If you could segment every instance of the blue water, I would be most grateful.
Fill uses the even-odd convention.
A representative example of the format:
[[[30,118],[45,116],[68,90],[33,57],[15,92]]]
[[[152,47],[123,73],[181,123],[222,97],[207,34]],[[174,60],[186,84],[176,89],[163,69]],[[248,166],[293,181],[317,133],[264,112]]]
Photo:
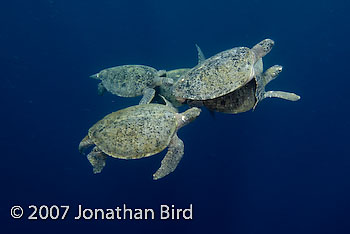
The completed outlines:
[[[1,152],[0,175],[1,181],[0,212],[1,233],[168,233],[313,234],[328,233],[337,234],[350,233],[350,171],[349,69],[348,65],[350,50],[349,42],[350,30],[349,2],[342,0],[296,1],[256,0],[179,1],[45,0],[27,1],[14,0],[3,2],[0,11],[0,79],[1,121],[0,142]],[[185,155],[175,172],[159,181],[152,181],[152,175],[159,166],[165,151],[146,159],[128,161],[109,158],[102,174],[94,175],[86,157],[78,153],[78,144],[93,124],[110,112],[137,104],[140,98],[121,98],[110,94],[100,97],[96,93],[97,83],[88,76],[104,68],[126,64],[143,64],[166,70],[193,66],[197,63],[195,43],[199,44],[207,57],[236,46],[253,46],[264,38],[272,38],[276,43],[272,51],[264,59],[265,68],[279,63],[284,69],[280,76],[268,86],[268,90],[283,90],[297,93],[303,98],[297,102],[272,99],[261,101],[256,110],[236,115],[216,114],[214,119],[205,109],[197,120],[179,131],[179,137],[185,142]],[[131,208],[153,208],[156,213],[155,220],[74,220],[79,203],[88,208],[113,208],[125,204]],[[30,206],[70,205],[70,209],[65,220],[27,220],[31,212]],[[178,208],[186,208],[193,204],[193,220],[159,220],[159,207],[163,204],[174,205]],[[21,219],[11,219],[10,210],[13,205],[23,206],[24,214]]]

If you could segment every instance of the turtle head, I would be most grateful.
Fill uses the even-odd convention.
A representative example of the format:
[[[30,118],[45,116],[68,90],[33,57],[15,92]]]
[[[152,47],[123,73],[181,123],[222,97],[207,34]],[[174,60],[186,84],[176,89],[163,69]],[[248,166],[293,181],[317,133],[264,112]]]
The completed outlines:
[[[99,73],[97,73],[92,75],[91,74],[90,78],[99,79]]]
[[[262,41],[255,45],[252,49],[256,56],[256,61],[263,57],[270,52],[272,48],[274,45],[274,41],[270,39],[266,39]]]
[[[271,67],[265,71],[265,75],[268,76],[269,76],[273,79],[275,78],[282,72],[283,68],[283,67],[279,65],[275,65]]]
[[[258,84],[259,82],[258,87],[259,87],[263,89],[263,91],[257,91],[260,92],[265,92],[264,90],[266,85],[273,80],[282,72],[283,68],[281,65],[275,65],[269,68],[262,74],[257,78]]]
[[[157,72],[157,76],[161,77],[165,77],[167,73],[166,70],[160,70],[158,71]]]
[[[171,86],[174,84],[174,80],[172,78],[164,77],[156,76],[158,77],[155,77],[153,81],[154,81],[155,86],[164,86],[162,85],[170,87]]]
[[[194,120],[200,115],[201,111],[201,109],[196,107],[193,107],[189,109],[182,113],[178,114],[177,115],[178,124],[178,128],[180,128],[186,125]]]

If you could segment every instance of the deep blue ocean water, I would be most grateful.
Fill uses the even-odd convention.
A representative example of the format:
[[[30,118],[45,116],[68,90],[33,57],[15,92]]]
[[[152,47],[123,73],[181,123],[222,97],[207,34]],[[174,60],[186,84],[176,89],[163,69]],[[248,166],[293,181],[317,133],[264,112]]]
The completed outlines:
[[[292,1],[261,0],[175,1],[75,0],[13,0],[1,3],[0,14],[0,77],[1,121],[0,141],[1,151],[0,175],[1,181],[0,212],[1,233],[186,233],[291,234],[350,233],[350,171],[349,68],[350,4],[346,0]],[[216,114],[214,119],[205,109],[196,121],[181,129],[178,134],[185,144],[185,155],[175,172],[157,182],[151,179],[158,166],[166,151],[149,158],[128,161],[109,158],[102,174],[94,175],[86,157],[78,153],[78,144],[93,124],[108,113],[137,104],[140,98],[122,98],[109,94],[97,96],[97,82],[88,77],[104,68],[127,64],[142,64],[168,70],[197,65],[197,55],[194,43],[199,44],[207,57],[236,46],[252,47],[264,38],[272,38],[276,43],[271,53],[264,57],[265,68],[279,63],[284,69],[280,76],[268,86],[268,90],[283,90],[298,93],[302,98],[298,102],[270,99],[262,101],[254,111],[236,115]],[[74,220],[79,203],[87,208],[113,208],[124,205],[131,208],[153,208],[156,212],[156,220]],[[31,212],[30,205],[40,206],[69,205],[70,209],[65,220],[27,220]],[[193,220],[159,220],[159,207],[163,204],[174,205],[178,208],[186,208],[193,204]],[[10,210],[13,205],[23,206],[24,214],[21,219],[11,219]]]

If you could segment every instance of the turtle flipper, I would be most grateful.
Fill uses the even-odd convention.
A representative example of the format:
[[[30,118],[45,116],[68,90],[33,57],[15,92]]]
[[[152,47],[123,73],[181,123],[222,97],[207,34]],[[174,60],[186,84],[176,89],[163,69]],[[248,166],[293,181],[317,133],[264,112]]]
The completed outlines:
[[[104,95],[104,94],[107,90],[103,84],[101,83],[99,83],[98,86],[97,90],[98,92],[99,97],[100,96]]]
[[[82,155],[86,149],[95,144],[93,143],[88,135],[86,135],[80,143],[79,146],[79,151]]]
[[[184,153],[184,144],[182,140],[175,134],[172,139],[168,147],[168,151],[164,158],[163,159],[160,167],[153,175],[153,179],[156,180],[160,179],[169,174],[175,170],[182,157]]]
[[[92,166],[93,166],[93,173],[95,174],[100,173],[105,166],[105,162],[107,155],[104,153],[99,149],[95,146],[92,150],[87,156],[87,158]]]
[[[201,64],[205,59],[204,53],[202,51],[200,47],[196,44],[195,45],[197,50],[198,56],[198,64]]]
[[[264,98],[271,98],[276,97],[274,98],[279,98],[291,101],[298,101],[300,98],[300,96],[295,94],[295,93],[286,92],[282,91],[266,91],[268,92],[264,93]]]
[[[151,102],[155,95],[155,90],[151,88],[146,88],[143,92],[143,96],[139,103],[140,105],[143,104],[149,104]]]
[[[261,57],[254,65],[254,68],[255,74],[260,75],[263,73],[263,61]]]
[[[177,114],[178,110],[178,109],[174,107],[174,105],[163,96],[159,94],[159,95],[163,100],[165,103],[165,105],[173,109],[175,113],[176,112]]]

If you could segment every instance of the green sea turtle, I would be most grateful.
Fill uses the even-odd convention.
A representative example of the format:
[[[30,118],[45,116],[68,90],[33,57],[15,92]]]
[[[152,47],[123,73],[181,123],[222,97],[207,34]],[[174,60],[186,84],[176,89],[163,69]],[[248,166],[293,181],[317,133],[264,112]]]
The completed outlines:
[[[207,59],[193,68],[182,76],[173,86],[173,94],[178,100],[182,102],[186,100],[202,100],[213,99],[229,93],[247,84],[256,75],[255,66],[256,62],[261,60],[260,59],[272,50],[274,43],[274,41],[270,39],[266,39],[255,45],[252,49],[245,47],[238,47],[221,52]]]
[[[265,91],[265,86],[271,81],[277,77],[282,71],[282,66],[275,65],[265,71],[264,73],[255,75],[255,78],[242,87],[230,93],[220,97],[197,102],[195,100],[191,105],[202,105],[210,110],[225,113],[229,113],[234,114],[244,112],[255,108],[258,103],[262,100],[268,97],[273,97],[280,98],[291,101],[297,101],[301,97],[293,93],[286,92],[280,91]]]
[[[154,87],[162,85],[173,85],[173,80],[169,78],[163,76],[166,74],[164,70],[157,71],[157,70],[151,67],[142,65],[123,65],[105,69],[89,77],[101,80],[98,86],[98,91],[99,95],[103,95],[106,90],[116,95],[123,97],[134,97],[144,95],[139,104],[146,104],[150,102],[153,98],[155,94]]]
[[[189,123],[199,116],[201,109],[194,107],[182,113],[177,113],[174,107],[165,99],[167,105],[157,104],[146,104],[133,106],[111,113],[98,122],[89,129],[88,134],[79,144],[79,151],[82,152],[89,147],[95,145],[87,157],[93,168],[93,173],[100,173],[105,165],[106,156],[123,159],[135,159],[147,157],[158,153],[168,147],[168,151],[161,163],[160,167],[152,177],[156,180],[162,178],[175,170],[184,153],[184,143],[177,135],[177,130]]]

